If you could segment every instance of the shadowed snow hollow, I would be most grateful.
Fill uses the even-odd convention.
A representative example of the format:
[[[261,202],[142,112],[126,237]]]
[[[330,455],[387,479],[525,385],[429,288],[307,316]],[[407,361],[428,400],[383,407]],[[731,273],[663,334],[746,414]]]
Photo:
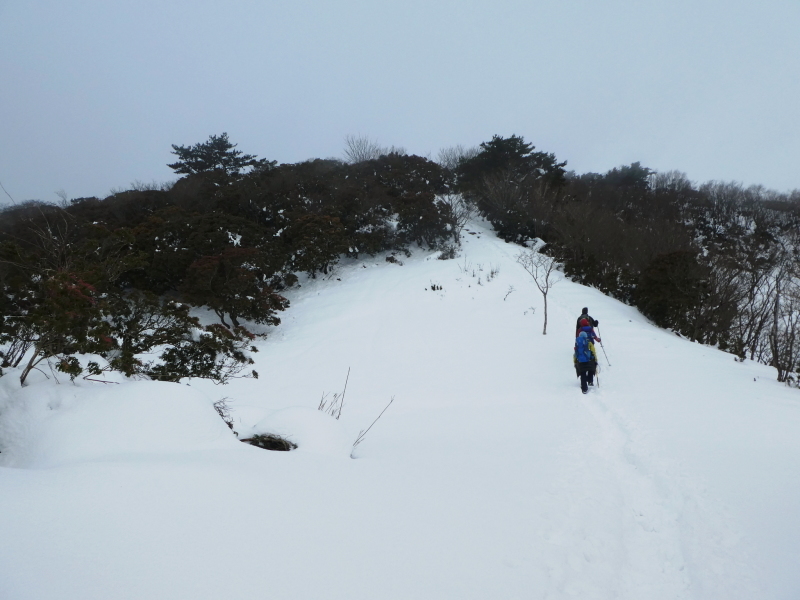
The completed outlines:
[[[333,417],[318,410],[306,407],[289,407],[274,412],[257,423],[245,437],[261,434],[273,434],[296,444],[298,451],[345,456],[349,456],[352,446],[353,440],[349,438],[341,423]]]

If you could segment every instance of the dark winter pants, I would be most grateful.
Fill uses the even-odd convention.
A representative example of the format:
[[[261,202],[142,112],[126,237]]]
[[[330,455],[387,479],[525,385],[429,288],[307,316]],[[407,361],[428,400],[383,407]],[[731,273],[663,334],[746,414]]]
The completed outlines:
[[[584,393],[588,391],[588,385],[593,385],[596,371],[596,363],[595,361],[584,363],[582,362],[577,364],[577,372],[580,377],[581,384],[581,388]]]

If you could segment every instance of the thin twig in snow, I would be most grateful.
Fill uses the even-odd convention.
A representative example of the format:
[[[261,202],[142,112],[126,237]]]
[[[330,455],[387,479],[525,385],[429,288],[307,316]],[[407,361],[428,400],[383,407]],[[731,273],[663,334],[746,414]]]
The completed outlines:
[[[362,430],[356,440],[353,444],[354,450],[356,446],[361,443],[366,435],[369,431],[380,418],[393,402],[396,397],[392,396],[390,401],[384,409],[366,430]]]

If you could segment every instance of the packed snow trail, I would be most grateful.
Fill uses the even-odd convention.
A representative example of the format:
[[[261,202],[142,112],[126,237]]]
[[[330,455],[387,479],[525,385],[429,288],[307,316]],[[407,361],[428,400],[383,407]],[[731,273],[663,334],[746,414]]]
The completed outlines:
[[[550,291],[548,335],[542,336],[541,297],[529,277],[513,260],[519,250],[475,226],[458,260],[442,261],[421,250],[398,266],[376,258],[349,262],[325,279],[305,281],[291,296],[292,305],[256,355],[259,380],[238,380],[223,388],[204,383],[99,385],[37,382],[18,393],[9,375],[0,379],[0,465],[0,598],[11,600],[128,598],[213,599],[244,595],[312,599],[502,598],[595,599],[795,599],[800,589],[800,482],[800,394],[776,383],[772,370],[684,340],[651,326],[636,310],[565,280]],[[601,358],[600,387],[582,396],[571,363],[575,317],[585,305],[598,320],[613,368]],[[224,395],[230,399],[236,428],[243,437],[263,430],[281,431],[295,436],[301,448],[289,453],[266,452],[237,442],[209,406]],[[314,411],[323,392],[341,392],[348,367],[352,370],[340,422]],[[350,444],[395,396],[396,400],[349,459]]]

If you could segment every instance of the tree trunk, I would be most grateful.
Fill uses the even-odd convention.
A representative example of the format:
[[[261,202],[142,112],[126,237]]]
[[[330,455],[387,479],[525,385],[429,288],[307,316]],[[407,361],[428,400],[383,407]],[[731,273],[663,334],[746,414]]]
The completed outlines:
[[[779,322],[779,312],[781,304],[780,299],[781,294],[780,289],[780,275],[776,282],[776,293],[773,308],[773,322],[771,331],[769,337],[773,366],[778,370],[778,381],[783,382],[785,378],[782,367],[782,363],[780,357],[778,320]]]
[[[230,329],[230,327],[226,321],[225,320],[225,312],[221,310],[219,310],[215,308],[214,311],[220,319],[222,324],[227,328]]]
[[[546,335],[547,321],[547,294],[543,292],[544,306],[544,320],[543,335]]]
[[[34,352],[30,360],[24,369],[20,377],[20,385],[23,386],[27,377],[30,372],[37,364],[43,360],[44,356],[39,357],[40,353],[38,348],[34,346]]]

